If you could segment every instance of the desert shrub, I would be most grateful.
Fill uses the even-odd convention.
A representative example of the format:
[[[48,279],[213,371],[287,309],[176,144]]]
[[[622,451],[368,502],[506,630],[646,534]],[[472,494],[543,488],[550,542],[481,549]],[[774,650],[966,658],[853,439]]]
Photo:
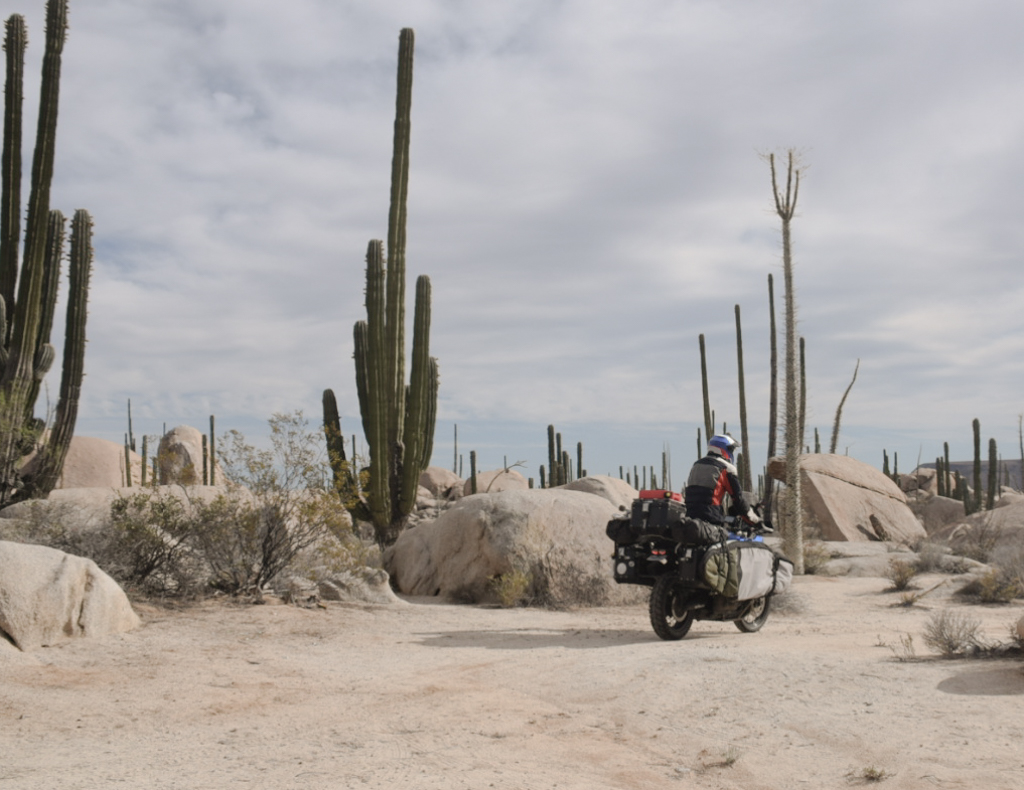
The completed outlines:
[[[579,607],[592,607],[605,605],[609,599],[604,581],[571,560],[565,560],[555,565],[550,562],[549,558],[545,557],[537,563],[532,575],[534,581],[533,603],[542,607],[561,610]]]
[[[939,572],[943,570],[943,559],[948,552],[946,548],[939,544],[928,541],[923,541],[915,548],[918,554],[917,563],[917,570],[920,574]]]
[[[97,558],[103,555],[107,549],[108,538],[99,530],[90,527],[83,516],[69,503],[55,503],[40,501],[31,501],[19,520],[4,521],[4,539],[19,542],[38,544],[92,559],[102,566]]]
[[[203,554],[210,566],[215,587],[232,593],[261,588],[286,568],[304,551],[317,546],[351,546],[353,541],[350,519],[330,482],[330,474],[320,432],[310,431],[306,420],[298,412],[291,414],[275,414],[270,420],[270,448],[260,449],[248,444],[242,434],[232,430],[221,442],[220,460],[229,481],[229,493],[197,507],[197,518],[200,523],[197,535]]]
[[[344,540],[351,524],[338,498],[330,492],[283,492],[251,498],[239,491],[220,495],[210,503],[199,503],[196,508],[196,541],[211,571],[211,587],[232,593],[260,589],[288,567],[303,552],[314,547],[327,559],[339,560],[357,555],[354,551],[345,556],[344,549],[350,542]]]
[[[528,605],[532,598],[530,591],[533,584],[533,578],[530,573],[516,568],[505,573],[491,577],[489,586],[503,608],[509,608]]]
[[[1002,529],[989,521],[989,519],[969,527],[958,533],[951,543],[953,549],[959,555],[985,563],[990,561],[993,551],[1002,537]]]
[[[891,590],[902,591],[908,589],[912,580],[917,573],[917,568],[912,562],[896,558],[890,560],[884,575],[892,584]]]
[[[203,584],[203,565],[193,549],[192,542],[197,527],[189,503],[170,493],[159,494],[149,491],[141,491],[128,496],[119,496],[111,505],[111,527],[108,534],[110,549],[101,565],[114,578],[127,586],[152,594],[185,594],[193,592]]]
[[[1024,595],[1024,545],[1018,545],[1002,553],[995,563],[1008,582],[1015,584],[1018,589],[1017,597]]]
[[[819,572],[832,558],[826,546],[821,541],[810,541],[804,544],[804,565],[805,573],[813,575]]]
[[[977,580],[977,593],[979,600],[983,603],[1007,603],[1024,593],[1014,578],[1001,568],[997,567],[991,569]]]
[[[979,619],[967,613],[948,609],[944,609],[932,615],[925,624],[924,641],[931,648],[945,657],[955,657],[982,646]]]

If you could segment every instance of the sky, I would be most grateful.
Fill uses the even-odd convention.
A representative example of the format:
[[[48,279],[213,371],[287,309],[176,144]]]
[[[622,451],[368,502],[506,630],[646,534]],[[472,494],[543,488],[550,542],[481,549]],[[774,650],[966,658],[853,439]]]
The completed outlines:
[[[415,276],[429,274],[433,288],[431,348],[442,372],[433,463],[454,466],[454,425],[466,475],[472,449],[482,470],[519,462],[531,478],[546,461],[546,429],[552,423],[572,451],[582,441],[585,469],[592,474],[655,464],[670,450],[676,489],[697,454],[697,429],[703,422],[698,335],[706,336],[710,395],[717,422],[739,430],[735,305],[741,306],[750,452],[755,472],[766,458],[769,396],[769,274],[782,330],[781,234],[765,155],[797,151],[802,175],[793,232],[798,330],[806,343],[808,445],[816,427],[827,451],[837,406],[859,360],[859,373],[842,412],[838,451],[880,467],[884,450],[905,470],[936,458],[948,441],[953,459],[970,459],[974,418],[1007,458],[1018,458],[1024,375],[1024,5],[1013,0],[864,2],[837,0],[521,0],[289,1],[287,7],[260,0],[71,0],[71,27],[65,48],[52,208],[88,208],[96,222],[86,372],[76,433],[123,441],[130,398],[136,437],[182,424],[240,430],[258,444],[271,414],[301,410],[315,428],[325,387],[336,391],[345,434],[361,434],[352,360],[352,325],[362,318],[366,243],[386,236],[398,37],[403,26],[416,29],[408,215],[408,317]],[[30,26],[26,76],[26,162],[33,142],[43,38],[43,0],[1,0],[2,17],[21,12]],[[60,386],[57,370],[46,382],[53,400]]]

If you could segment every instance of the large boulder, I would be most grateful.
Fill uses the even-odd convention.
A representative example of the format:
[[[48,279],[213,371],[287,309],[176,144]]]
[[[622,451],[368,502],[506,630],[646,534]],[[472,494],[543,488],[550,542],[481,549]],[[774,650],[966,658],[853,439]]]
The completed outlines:
[[[946,526],[932,534],[935,538],[947,538],[955,551],[963,551],[969,556],[983,556],[997,564],[999,558],[1024,546],[1024,502],[1017,501],[989,511],[980,511]]]
[[[68,450],[56,488],[61,489],[100,487],[120,487],[126,485],[125,472],[126,463],[124,446],[104,439],[82,436],[73,436],[70,442]],[[141,480],[142,458],[136,453],[129,451],[128,456],[131,467],[132,481],[134,485],[140,484]],[[28,473],[36,466],[36,458],[33,454],[26,460],[24,470]]]
[[[605,534],[605,526],[619,509],[603,498],[586,493],[561,489],[537,489],[522,491],[509,491],[465,497],[434,521],[425,522],[402,533],[396,543],[384,554],[384,565],[398,591],[408,595],[437,596],[464,602],[488,602],[497,600],[493,579],[517,571],[525,576],[529,583],[523,597],[557,605],[594,605],[640,601],[647,592],[646,588],[614,584],[611,562],[611,544]]]
[[[529,484],[526,478],[514,469],[501,469],[496,471],[478,472],[476,478],[477,493],[497,493],[502,491],[529,490]],[[472,494],[473,479],[471,478],[464,482],[463,491],[464,496]]]
[[[0,540],[57,545],[78,553],[88,553],[82,547],[94,542],[92,536],[108,534],[111,523],[111,506],[117,498],[145,494],[155,497],[176,497],[185,504],[198,501],[210,503],[219,495],[230,491],[226,486],[196,486],[184,487],[175,485],[151,487],[113,487],[58,489],[51,492],[47,499],[22,501],[0,510]]]
[[[911,504],[913,511],[922,522],[926,532],[930,535],[937,533],[952,524],[957,524],[963,521],[965,517],[963,501],[936,495],[926,495]]]
[[[893,481],[874,467],[846,456],[816,453],[801,455],[800,462],[803,502],[807,517],[819,528],[823,541],[859,541],[878,540],[909,544],[927,536],[925,529],[909,508],[905,494]],[[768,467],[768,474],[776,480],[784,480],[784,458],[772,458]]]
[[[43,546],[0,541],[0,629],[20,650],[27,651],[77,637],[96,637],[135,629],[140,622],[122,589],[92,561]]]
[[[639,496],[639,492],[628,483],[621,479],[603,475],[594,475],[581,478],[564,485],[565,490],[580,491],[602,497],[618,508],[627,510],[631,509],[633,500]]]
[[[161,484],[197,485],[203,483],[204,453],[204,434],[190,426],[178,426],[166,433],[160,440],[157,458]],[[223,472],[217,464],[214,482],[219,484],[224,482]]]
[[[455,473],[445,468],[432,466],[428,466],[421,474],[419,480],[419,486],[425,488],[436,498],[450,499],[463,495],[464,481]]]

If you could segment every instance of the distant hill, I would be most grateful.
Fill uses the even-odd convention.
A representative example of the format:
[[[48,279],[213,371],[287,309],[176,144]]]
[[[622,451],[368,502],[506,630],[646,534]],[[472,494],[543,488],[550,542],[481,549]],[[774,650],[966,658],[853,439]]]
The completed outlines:
[[[1021,459],[1016,459],[1000,461],[999,466],[1000,471],[999,484],[1006,485],[1018,489],[1023,489],[1021,475]],[[950,470],[957,472],[971,484],[973,476],[973,461],[950,461]],[[982,460],[981,465],[982,485],[986,487],[988,478],[988,460]],[[921,467],[934,469],[936,465],[932,463],[922,463]]]

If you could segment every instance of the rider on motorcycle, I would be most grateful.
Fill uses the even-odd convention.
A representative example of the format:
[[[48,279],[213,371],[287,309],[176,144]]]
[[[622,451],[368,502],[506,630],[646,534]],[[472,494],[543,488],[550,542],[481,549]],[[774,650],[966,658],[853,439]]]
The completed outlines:
[[[763,521],[746,499],[738,478],[735,459],[740,447],[739,443],[728,434],[719,434],[711,438],[707,455],[696,462],[692,467],[684,493],[686,513],[691,518],[722,526],[727,524],[722,504],[726,494],[732,498],[732,511],[750,525],[758,525]]]

